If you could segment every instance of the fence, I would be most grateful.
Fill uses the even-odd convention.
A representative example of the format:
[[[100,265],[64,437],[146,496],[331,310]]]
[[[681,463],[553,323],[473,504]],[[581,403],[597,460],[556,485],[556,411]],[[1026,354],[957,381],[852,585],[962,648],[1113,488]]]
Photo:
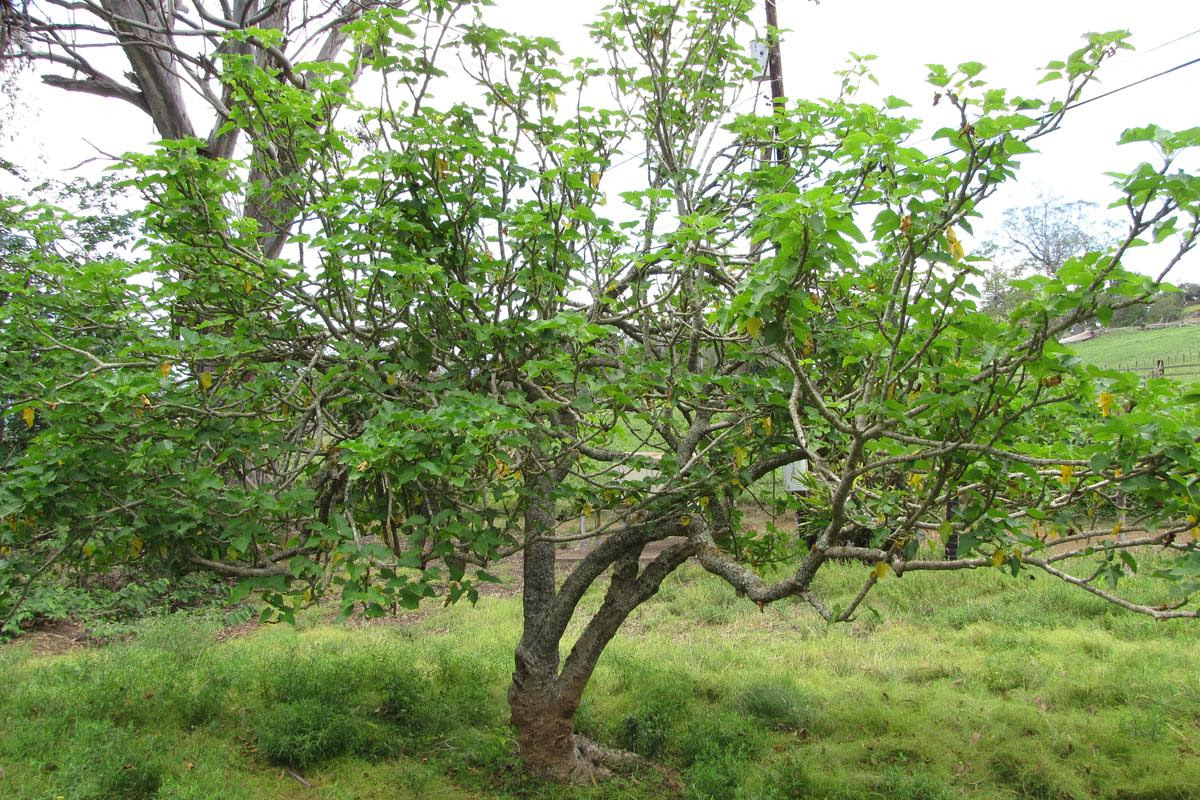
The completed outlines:
[[[1164,377],[1182,378],[1193,377],[1200,378],[1200,350],[1173,354],[1165,357],[1157,358],[1140,359],[1113,364],[1111,368],[1123,371],[1134,372],[1152,377]]]

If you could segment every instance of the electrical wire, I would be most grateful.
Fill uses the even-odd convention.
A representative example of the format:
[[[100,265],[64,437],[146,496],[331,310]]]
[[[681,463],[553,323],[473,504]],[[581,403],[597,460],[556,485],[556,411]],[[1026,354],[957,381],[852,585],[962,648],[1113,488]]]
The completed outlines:
[[[1200,28],[1144,50],[1140,50],[1112,62],[1112,66],[1123,64],[1159,50],[1196,35],[1200,33]]]
[[[1043,122],[1058,114],[1074,109],[1113,95],[1196,64],[1200,62],[1200,57],[1191,60],[1154,74],[1129,83],[1098,95],[1068,105],[1064,108],[1054,112],[1047,112],[1036,121]],[[926,159],[928,161],[947,156],[957,152],[959,148],[952,148],[944,152]],[[931,140],[932,136],[916,141],[910,146],[915,146]]]
[[[1185,68],[1200,63],[1200,57],[1198,57],[1160,72],[1132,82],[1104,93],[1097,95],[1067,106],[1068,109],[1073,109],[1118,93]]]

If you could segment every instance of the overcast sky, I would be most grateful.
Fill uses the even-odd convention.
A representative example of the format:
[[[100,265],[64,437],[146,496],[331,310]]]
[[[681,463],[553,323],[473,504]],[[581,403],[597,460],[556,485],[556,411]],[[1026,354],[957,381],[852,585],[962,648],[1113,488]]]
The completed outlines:
[[[928,119],[932,129],[950,123],[954,110],[944,103],[932,108],[932,90],[924,82],[927,63],[955,64],[972,59],[988,65],[984,78],[1019,93],[1035,94],[1038,67],[1079,47],[1083,32],[1128,29],[1138,50],[1119,54],[1102,73],[1103,85],[1091,88],[1095,95],[1200,57],[1200,3],[1193,0],[1092,0],[1003,0],[993,3],[934,0],[887,2],[880,0],[779,0],[780,26],[789,30],[781,53],[788,96],[832,96],[839,82],[832,72],[842,66],[850,52],[874,54],[880,95],[893,94],[911,101],[913,115]],[[1006,189],[989,203],[987,216],[976,232],[983,237],[1006,206],[1029,203],[1041,192],[1106,204],[1115,196],[1104,171],[1124,169],[1154,156],[1148,145],[1117,147],[1115,142],[1124,128],[1153,123],[1177,130],[1200,125],[1200,68],[1200,63],[1092,103],[1069,115],[1063,130],[1039,141],[1040,153],[1026,158],[1018,188]],[[101,151],[118,153],[157,138],[147,117],[121,103],[45,88],[27,79],[16,124],[8,128],[3,154],[38,176],[66,178],[71,167]],[[552,36],[560,41],[567,56],[587,50],[585,25],[605,3],[600,0],[498,0],[488,14],[491,22],[523,33]],[[1200,256],[1194,253],[1171,275],[1174,282],[1200,281]],[[1162,253],[1143,253],[1133,266],[1152,271]],[[1195,168],[1200,160],[1193,155],[1188,166]]]

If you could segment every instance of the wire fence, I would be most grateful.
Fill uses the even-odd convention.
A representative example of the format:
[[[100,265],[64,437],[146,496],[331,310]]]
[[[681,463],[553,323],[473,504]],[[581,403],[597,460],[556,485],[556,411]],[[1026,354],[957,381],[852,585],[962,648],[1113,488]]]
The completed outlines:
[[[1171,377],[1175,378],[1200,377],[1200,350],[1182,352],[1176,352],[1166,356],[1129,360],[1112,364],[1111,367],[1121,371],[1134,372],[1152,377]]]

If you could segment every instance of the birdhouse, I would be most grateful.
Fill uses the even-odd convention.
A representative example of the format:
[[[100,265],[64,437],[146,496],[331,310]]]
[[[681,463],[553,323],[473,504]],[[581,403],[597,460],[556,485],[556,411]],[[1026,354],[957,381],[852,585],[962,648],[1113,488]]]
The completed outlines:
[[[757,62],[759,69],[759,73],[756,79],[760,81],[768,79],[767,71],[769,55],[769,48],[767,43],[762,40],[756,40],[750,44],[749,52],[752,58]]]
[[[790,492],[806,492],[808,489],[807,483],[803,478],[809,472],[807,459],[795,462],[784,465],[782,469],[783,490]]]

